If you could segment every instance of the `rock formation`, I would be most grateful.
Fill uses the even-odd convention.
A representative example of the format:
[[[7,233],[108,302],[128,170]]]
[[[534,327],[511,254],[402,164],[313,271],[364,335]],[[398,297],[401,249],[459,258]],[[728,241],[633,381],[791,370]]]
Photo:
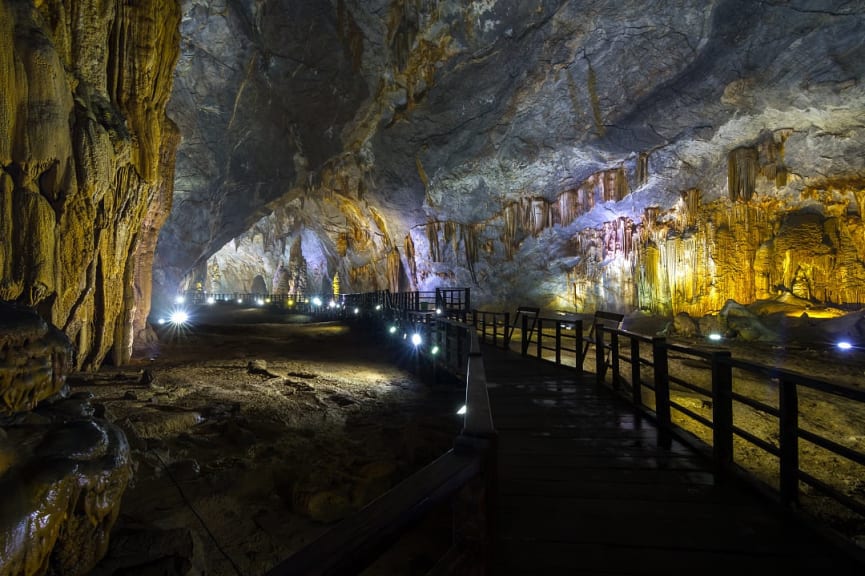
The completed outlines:
[[[109,534],[119,512],[121,497],[132,474],[128,445],[123,432],[112,424],[97,418],[88,393],[69,394],[65,381],[69,369],[72,349],[69,341],[58,329],[49,326],[34,313],[6,304],[0,304],[0,475],[0,576],[37,576],[48,573],[71,576],[88,574],[107,549]]]
[[[151,263],[157,232],[171,205],[173,155],[179,134],[163,112],[172,88],[172,75],[179,47],[178,24],[180,13],[176,0],[148,0],[132,3],[109,0],[63,1],[0,0],[0,185],[0,298],[35,307],[44,318],[62,329],[76,345],[76,367],[97,367],[110,352],[113,362],[124,362],[132,352],[133,326],[140,330],[148,313]]]
[[[644,2],[378,1],[335,0],[330,3],[274,1],[184,3],[183,51],[170,110],[186,135],[178,154],[177,202],[159,243],[156,296],[192,285],[208,257],[235,280],[223,288],[242,291],[256,274],[271,279],[294,241],[301,237],[312,291],[325,291],[337,273],[344,292],[471,285],[475,302],[497,307],[532,302],[555,309],[590,310],[598,307],[698,315],[720,311],[728,298],[744,303],[788,293],[816,303],[859,306],[865,301],[865,241],[861,203],[865,198],[865,54],[860,32],[865,16],[859,5],[789,0],[756,4],[742,0],[688,1],[647,6]]]

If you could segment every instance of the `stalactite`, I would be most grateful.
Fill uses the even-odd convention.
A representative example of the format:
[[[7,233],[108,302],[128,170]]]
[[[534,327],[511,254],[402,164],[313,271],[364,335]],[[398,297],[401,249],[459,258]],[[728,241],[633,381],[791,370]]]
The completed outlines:
[[[475,225],[471,224],[462,224],[460,227],[460,236],[463,243],[467,267],[468,268],[473,282],[477,284],[476,270],[475,265],[478,261],[478,246],[477,229]]]
[[[455,255],[458,251],[459,238],[457,235],[457,228],[455,223],[451,221],[446,221],[444,224],[444,237],[445,243],[452,245],[452,250]]]
[[[638,187],[642,186],[648,182],[649,174],[649,152],[641,152],[638,157],[636,175]]]
[[[518,222],[519,204],[515,203],[510,203],[503,209],[503,214],[504,222],[502,236],[501,240],[504,247],[506,257],[509,261],[513,259],[517,244]]]
[[[746,147],[740,147],[728,152],[728,188],[729,198],[733,201],[749,201],[754,194],[758,167],[758,153],[754,148]]]
[[[410,234],[407,234],[404,241],[404,249],[406,261],[408,265],[411,276],[411,279],[414,285],[417,285],[417,267],[414,242]]]
[[[397,248],[394,248],[388,252],[387,259],[387,279],[388,289],[392,292],[400,292],[400,277],[401,261],[399,252]]]
[[[430,260],[433,262],[441,262],[441,253],[439,241],[439,235],[440,227],[439,222],[431,221],[426,224],[426,231],[429,248]]]

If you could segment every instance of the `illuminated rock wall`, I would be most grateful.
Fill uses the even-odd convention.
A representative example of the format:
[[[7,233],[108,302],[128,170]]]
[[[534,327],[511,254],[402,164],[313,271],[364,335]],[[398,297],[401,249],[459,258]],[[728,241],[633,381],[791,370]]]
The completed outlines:
[[[330,2],[271,0],[185,4],[187,39],[172,107],[187,137],[179,151],[176,208],[161,240],[157,271],[163,291],[171,293],[214,255],[227,276],[271,278],[289,259],[286,246],[301,237],[311,291],[325,291],[338,273],[342,292],[469,286],[477,304],[494,308],[533,304],[560,310],[609,309],[701,314],[719,310],[728,298],[746,303],[788,292],[816,303],[862,304],[862,202],[865,197],[865,50],[861,41],[865,18],[862,6],[820,0],[758,3],[741,0],[684,0],[676,3],[472,0],[337,0]],[[312,33],[295,34],[301,20]]]
[[[115,0],[41,1],[1,0],[0,5],[0,243],[0,300],[16,301],[35,308],[70,337],[77,348],[76,366],[95,367],[109,354],[118,362],[130,357],[135,317],[140,329],[149,304],[150,266],[155,237],[171,203],[173,153],[178,134],[164,112],[170,91],[179,42],[177,27],[180,15],[176,0],[148,0],[132,3]]]

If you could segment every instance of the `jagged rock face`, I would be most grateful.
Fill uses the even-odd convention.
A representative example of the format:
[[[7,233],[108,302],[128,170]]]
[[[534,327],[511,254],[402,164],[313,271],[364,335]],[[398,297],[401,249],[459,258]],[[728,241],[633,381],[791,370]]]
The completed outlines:
[[[180,148],[178,188],[184,189],[158,251],[175,254],[159,271],[162,292],[176,290],[181,272],[188,274],[182,287],[209,281],[205,257],[218,264],[224,291],[248,291],[256,275],[269,281],[300,238],[312,289],[325,291],[337,273],[344,292],[378,289],[430,289],[436,285],[471,286],[475,302],[497,305],[533,302],[559,309],[615,308],[702,314],[720,310],[727,298],[748,302],[782,293],[839,304],[865,303],[865,231],[861,220],[865,195],[865,48],[860,31],[865,21],[862,7],[854,3],[782,1],[756,4],[742,0],[643,2],[336,0],[326,3],[273,1],[185,4],[184,62],[208,46],[218,47],[220,68],[180,66],[177,85],[202,88],[192,100],[188,90],[175,95],[171,105],[179,124],[196,128]],[[288,12],[309,19],[281,36],[281,51],[272,44],[272,25]],[[291,102],[288,118],[309,117],[307,125],[274,117],[274,101]],[[205,106],[204,88],[217,83],[216,109]],[[229,42],[238,43],[240,56],[222,67]],[[256,158],[256,168],[242,173],[237,165]],[[318,61],[304,55],[321,52],[322,43],[330,50]],[[212,256],[228,235],[236,239]],[[261,65],[263,54],[279,67]],[[207,129],[225,139],[202,137]],[[324,100],[331,115],[319,115]],[[276,79],[275,69],[292,77]]]
[[[130,357],[134,317],[140,329],[147,314],[151,261],[157,232],[170,206],[173,155],[177,137],[175,128],[164,114],[179,44],[177,25],[180,14],[175,0],[148,0],[132,3],[115,0],[47,1],[1,0],[0,5],[0,197],[0,298],[36,307],[44,318],[62,329],[77,346],[76,366],[97,367],[110,352],[117,363]]]

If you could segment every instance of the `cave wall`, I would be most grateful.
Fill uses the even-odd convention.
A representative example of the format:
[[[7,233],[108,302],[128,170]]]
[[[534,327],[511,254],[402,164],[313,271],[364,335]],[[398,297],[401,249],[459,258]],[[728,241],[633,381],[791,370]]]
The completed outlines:
[[[107,356],[119,363],[130,357],[134,327],[143,328],[149,305],[150,263],[158,230],[170,207],[173,176],[171,170],[178,133],[165,113],[179,47],[178,24],[181,15],[176,0],[146,0],[132,3],[115,0],[1,0],[0,5],[0,189],[0,298],[36,308],[44,318],[62,329],[76,345],[76,367],[97,367]]]
[[[205,198],[220,188],[219,202],[246,202],[244,226],[236,225],[240,215],[208,222],[220,235],[201,233],[208,247],[187,252],[162,271],[169,293],[200,260],[219,252],[223,268],[244,261],[243,276],[269,273],[286,262],[285,239],[309,232],[310,267],[339,275],[343,292],[377,289],[431,289],[437,286],[471,286],[475,303],[494,307],[532,303],[556,309],[712,313],[731,298],[744,303],[789,294],[814,302],[854,306],[864,303],[862,202],[865,195],[865,56],[863,7],[848,2],[781,0],[757,4],[743,0],[681,1],[667,3],[542,1],[530,3],[504,1],[334,0],[312,11],[301,1],[235,2],[260,19],[291,9],[319,19],[308,25],[333,54],[320,65],[320,73],[331,79],[330,95],[320,95],[340,122],[284,133],[292,147],[281,150],[284,179],[257,204],[248,192],[233,200],[229,177],[207,187],[185,186],[184,198]],[[322,120],[307,98],[315,65],[303,59],[306,81],[280,83],[278,95],[295,106],[292,111]],[[271,75],[249,72],[246,83],[226,84],[235,105],[253,81],[261,94]],[[179,209],[171,219],[193,231],[197,211]],[[206,34],[190,30],[192,40],[217,32],[210,19],[195,21]],[[259,38],[267,27],[251,17],[248,38]],[[185,140],[180,157],[198,155],[200,146]],[[179,97],[171,108],[182,118],[193,118]],[[261,122],[250,108],[243,118],[249,131]],[[258,231],[258,244],[243,239],[249,226]],[[184,82],[200,85],[202,81],[178,71]],[[249,245],[258,261],[242,254]],[[305,48],[314,36],[298,37]],[[315,157],[297,151],[319,149]]]

